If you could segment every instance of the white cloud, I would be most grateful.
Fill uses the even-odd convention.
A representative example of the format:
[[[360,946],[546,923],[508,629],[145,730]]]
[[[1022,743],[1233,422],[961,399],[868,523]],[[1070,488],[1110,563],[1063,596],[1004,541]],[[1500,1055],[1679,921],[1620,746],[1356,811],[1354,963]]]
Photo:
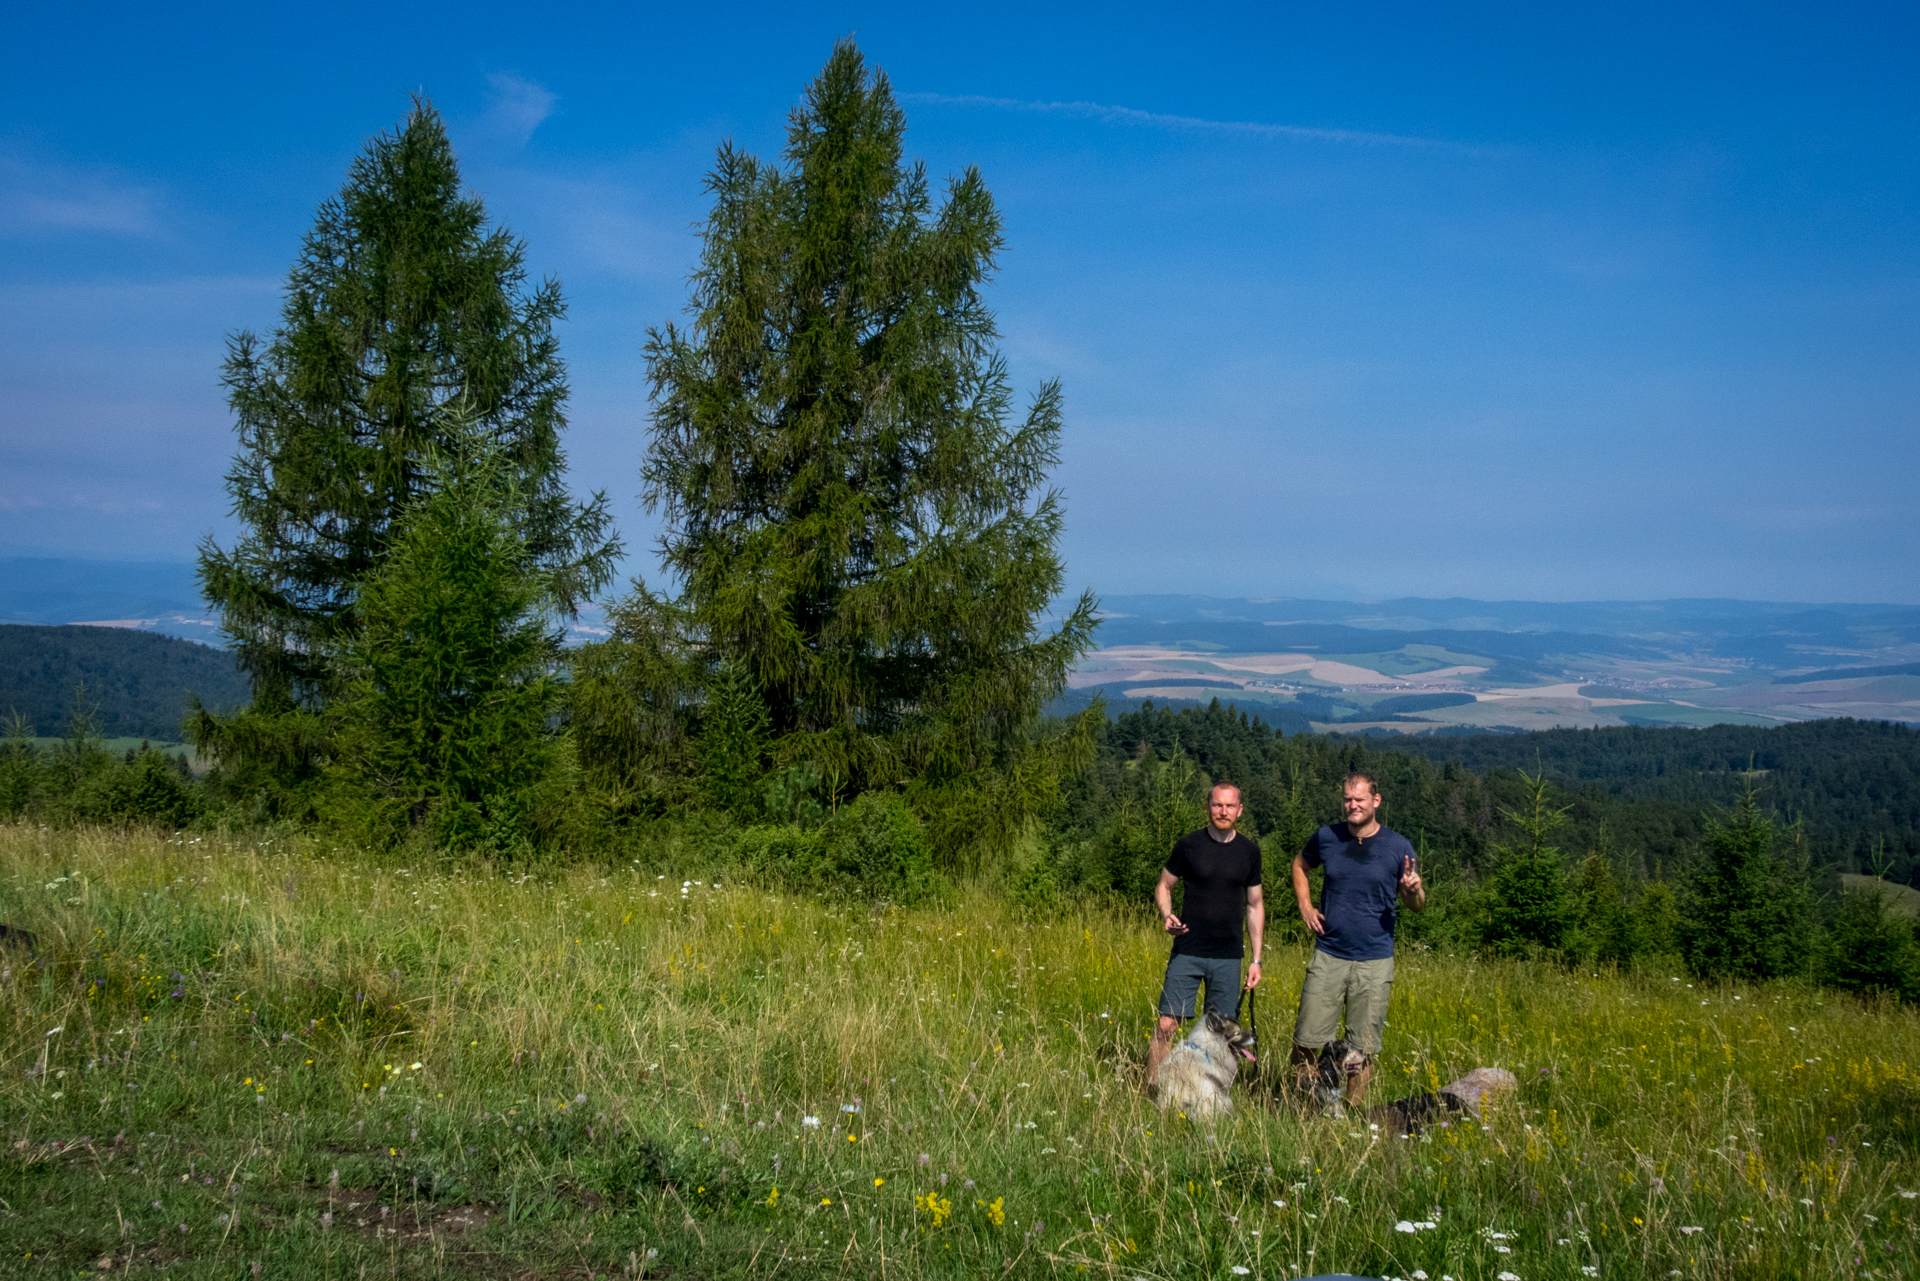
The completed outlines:
[[[0,156],[0,235],[41,235],[73,232],[148,237],[159,234],[156,189],[129,184],[103,171],[32,163],[15,157]]]
[[[975,95],[948,95],[929,93],[904,93],[898,96],[904,101],[1038,113],[1062,114],[1114,123],[1125,123],[1272,138],[1286,138],[1350,144],[1384,145],[1460,151],[1479,150],[1447,141],[1374,132],[1243,121],[1224,121],[1188,116],[1150,112],[1128,107],[1082,101],[1034,101]]]
[[[512,72],[495,72],[488,75],[488,96],[490,104],[486,117],[490,125],[517,145],[524,145],[542,122],[552,115],[558,99],[554,93],[541,84]]]

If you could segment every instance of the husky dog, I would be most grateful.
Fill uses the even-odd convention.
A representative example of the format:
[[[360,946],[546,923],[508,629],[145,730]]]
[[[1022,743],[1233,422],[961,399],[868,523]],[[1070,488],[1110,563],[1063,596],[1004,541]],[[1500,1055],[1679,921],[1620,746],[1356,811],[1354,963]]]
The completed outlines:
[[[1154,1085],[1159,1107],[1164,1110],[1177,1104],[1192,1119],[1210,1119],[1218,1113],[1232,1113],[1230,1089],[1237,1075],[1241,1059],[1253,1061],[1253,1037],[1235,1021],[1210,1011],[1161,1063]]]

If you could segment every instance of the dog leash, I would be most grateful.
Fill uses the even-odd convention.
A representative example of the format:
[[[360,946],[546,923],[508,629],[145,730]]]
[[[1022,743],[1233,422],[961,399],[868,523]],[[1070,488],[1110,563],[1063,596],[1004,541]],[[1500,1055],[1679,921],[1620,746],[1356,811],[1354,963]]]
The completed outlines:
[[[1240,1007],[1236,1011],[1236,1021],[1239,1020],[1240,1010],[1244,1009],[1246,1016],[1246,1025],[1249,1036],[1253,1043],[1257,1060],[1257,1028],[1255,1018],[1256,997],[1254,988],[1242,988]]]

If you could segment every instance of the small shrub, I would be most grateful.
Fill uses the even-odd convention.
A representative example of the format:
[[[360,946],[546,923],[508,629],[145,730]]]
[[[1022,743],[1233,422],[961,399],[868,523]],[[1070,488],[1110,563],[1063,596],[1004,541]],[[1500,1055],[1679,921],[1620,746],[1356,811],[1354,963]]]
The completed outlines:
[[[1916,945],[1913,922],[1896,911],[1890,890],[1877,885],[1867,889],[1850,889],[1843,891],[1833,925],[1822,945],[1819,968],[1821,981],[1836,988],[1870,994],[1892,994],[1910,1002],[1920,998],[1920,946]]]
[[[137,754],[130,753],[130,760],[121,767],[110,789],[109,805],[114,816],[150,821],[178,828],[185,825],[200,815],[204,807],[202,795],[192,786],[182,760],[173,759],[158,751],[144,747]]]
[[[801,891],[917,903],[945,892],[945,881],[934,870],[931,846],[919,822],[898,795],[871,791],[827,818],[818,828],[810,830],[793,825],[759,825],[743,831],[735,849],[738,860],[751,873]]]
[[[1761,808],[1751,781],[1730,814],[1706,822],[1703,842],[1680,896],[1678,930],[1682,951],[1695,974],[1712,978],[1764,979],[1805,973],[1809,956],[1808,923],[1814,915],[1805,864],[1781,847],[1781,831]]]
[[[1524,838],[1513,845],[1494,847],[1495,864],[1484,893],[1483,941],[1489,952],[1506,956],[1557,955],[1567,942],[1575,908],[1568,890],[1560,849],[1547,843],[1551,834],[1565,823],[1570,807],[1553,807],[1543,770],[1533,775],[1520,774],[1526,785],[1526,801],[1523,809],[1503,811],[1503,816]]]

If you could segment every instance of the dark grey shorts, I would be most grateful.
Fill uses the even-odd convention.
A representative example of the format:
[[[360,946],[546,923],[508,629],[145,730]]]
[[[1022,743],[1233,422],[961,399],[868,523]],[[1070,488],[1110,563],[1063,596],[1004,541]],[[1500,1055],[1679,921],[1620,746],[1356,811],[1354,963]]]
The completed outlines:
[[[1194,1016],[1196,996],[1202,980],[1206,983],[1205,1009],[1230,1018],[1235,1017],[1239,1003],[1242,959],[1238,958],[1205,958],[1175,953],[1169,961],[1158,1006],[1159,1015],[1185,1020]]]

